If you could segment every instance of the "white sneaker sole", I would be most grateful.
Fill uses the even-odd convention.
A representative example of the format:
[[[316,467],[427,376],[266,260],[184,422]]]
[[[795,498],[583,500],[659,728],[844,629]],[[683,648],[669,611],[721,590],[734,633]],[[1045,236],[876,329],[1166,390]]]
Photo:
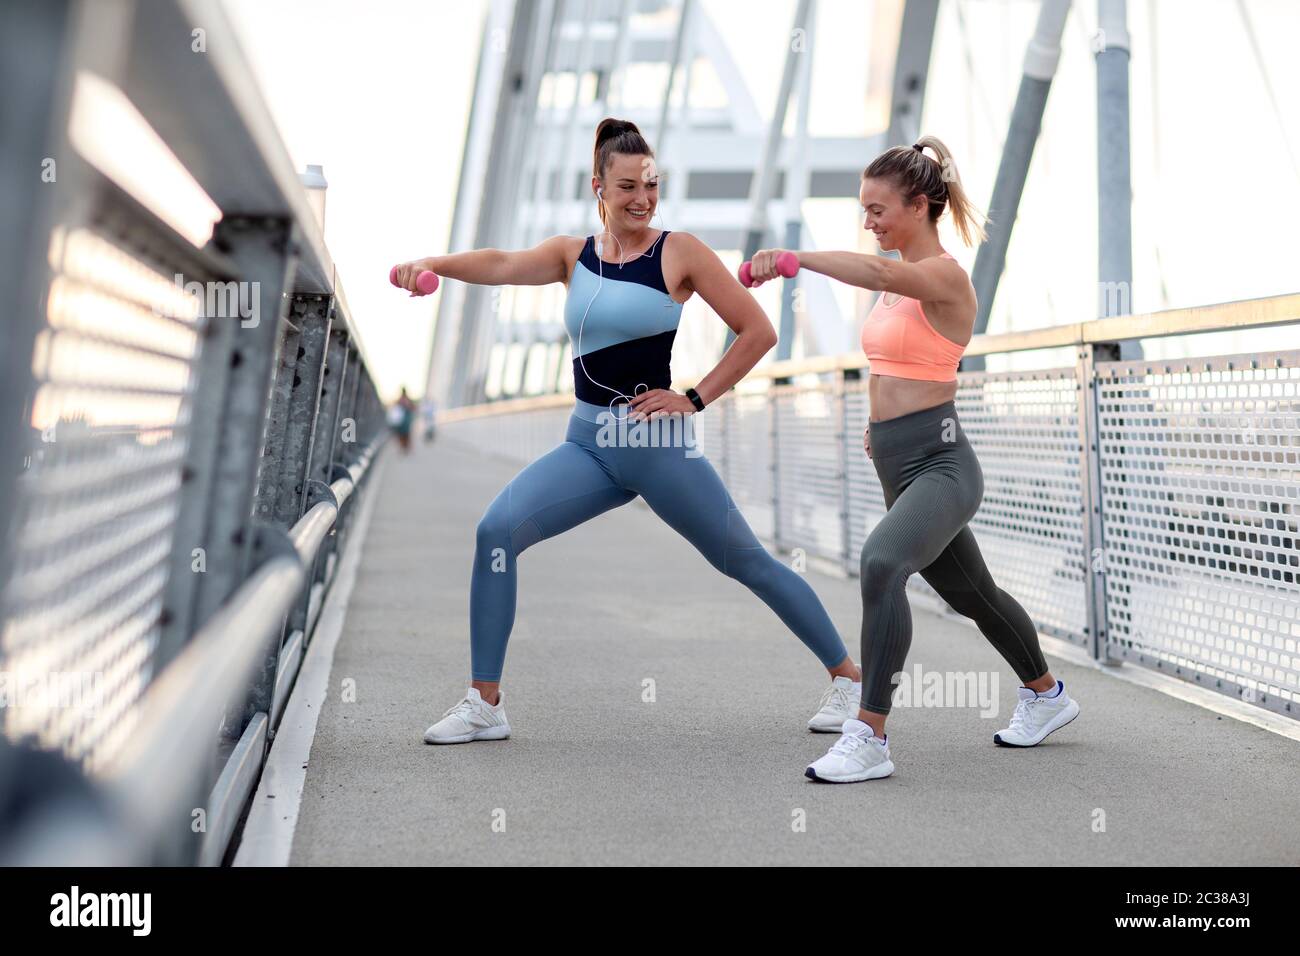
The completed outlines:
[[[424,737],[424,742],[430,744],[454,744],[470,742],[478,740],[496,740],[505,739],[510,736],[509,724],[483,729],[460,735],[448,737],[439,737],[427,731]]]
[[[823,776],[818,774],[812,765],[808,766],[805,771],[805,776],[812,780],[833,783],[848,783],[883,778],[893,774],[894,766],[891,760],[887,760],[858,773],[840,776]]]
[[[842,733],[843,723],[846,718],[839,718],[836,722],[831,718],[823,718],[820,722],[815,718],[808,722],[808,727],[810,731],[818,733]]]
[[[1047,723],[1036,738],[1024,743],[1010,741],[1002,738],[1001,733],[995,733],[994,738],[995,743],[1002,746],[1015,747],[1029,747],[1038,745],[1049,735],[1070,723],[1078,716],[1080,709],[1077,702],[1072,699],[1067,707],[1060,712],[1057,716]]]

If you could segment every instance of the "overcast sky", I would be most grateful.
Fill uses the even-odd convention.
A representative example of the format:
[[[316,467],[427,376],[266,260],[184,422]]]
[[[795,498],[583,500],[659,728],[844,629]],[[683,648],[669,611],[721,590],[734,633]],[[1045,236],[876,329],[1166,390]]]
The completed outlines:
[[[404,383],[416,395],[422,391],[436,301],[404,299],[386,284],[392,262],[445,252],[485,5],[485,0],[224,0],[296,165],[321,164],[329,182],[326,236],[383,393],[391,398]],[[1279,123],[1236,3],[1229,0],[1134,0],[1128,4],[1131,52],[1134,310],[1138,312],[1296,291],[1300,177],[1300,64],[1292,46],[1300,31],[1300,2],[1250,0],[1245,4],[1282,117]],[[990,332],[1092,319],[1096,313],[1096,193],[1095,72],[1089,39],[1095,28],[1095,3],[1075,3],[1064,36],[1064,52],[1016,226]],[[922,127],[948,142],[975,202],[986,207],[1038,2],[1034,0],[943,0]],[[815,39],[813,133],[861,134],[872,121],[865,106],[866,36],[871,0],[820,0]],[[715,18],[762,111],[770,112],[794,0],[746,0],[742,7],[728,0],[702,0]],[[852,248],[859,226],[854,198],[808,212],[817,246]],[[1231,350],[1300,347],[1300,331],[1294,327],[1238,337]],[[1220,349],[1219,342],[1183,340],[1153,345],[1147,355],[1181,355]],[[947,246],[969,269],[975,257],[948,232]]]

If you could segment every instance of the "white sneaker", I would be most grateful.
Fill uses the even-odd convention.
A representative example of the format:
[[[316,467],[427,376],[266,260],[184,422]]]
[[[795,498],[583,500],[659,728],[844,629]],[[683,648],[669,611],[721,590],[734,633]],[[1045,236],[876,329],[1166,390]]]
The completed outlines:
[[[1018,702],[1008,727],[994,734],[994,742],[1000,745],[1024,747],[1035,746],[1050,734],[1072,721],[1079,713],[1080,708],[1076,701],[1068,696],[1062,681],[1058,681],[1060,691],[1056,697],[1045,697],[1026,687],[1018,688]]]
[[[836,676],[822,697],[819,710],[808,722],[809,729],[815,732],[832,733],[841,733],[845,719],[856,718],[860,708],[861,688],[854,692],[853,683],[848,677]]]
[[[509,738],[510,728],[503,708],[504,692],[498,692],[498,703],[494,706],[485,702],[477,689],[470,688],[462,700],[444,713],[441,719],[425,731],[424,742],[434,744],[447,744],[462,743],[477,740],[495,740]]]
[[[869,725],[854,718],[844,720],[842,737],[830,748],[828,753],[807,767],[804,775],[811,779],[837,783],[861,781],[889,776],[894,770],[887,742],[875,737]]]

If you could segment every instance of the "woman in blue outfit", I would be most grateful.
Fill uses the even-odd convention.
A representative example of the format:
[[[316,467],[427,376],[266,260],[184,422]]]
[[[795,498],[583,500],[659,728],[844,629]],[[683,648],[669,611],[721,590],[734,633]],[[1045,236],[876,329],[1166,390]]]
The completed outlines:
[[[420,271],[485,285],[565,283],[568,289],[564,317],[574,356],[575,404],[563,443],[524,468],[491,502],[478,524],[471,590],[471,688],[424,736],[428,743],[458,743],[510,736],[499,684],[516,605],[518,557],[529,547],[640,496],[718,570],[744,584],[765,602],[826,667],[832,679],[810,729],[838,733],[845,719],[857,716],[862,676],[809,583],[762,547],[707,459],[694,445],[691,418],[742,379],[777,341],[768,318],[711,249],[689,233],[655,230],[650,224],[658,202],[658,181],[652,151],[633,123],[606,118],[597,127],[591,185],[604,228],[599,235],[582,238],[557,235],[528,250],[513,252],[488,249],[417,260],[398,266],[399,284],[413,292]],[[670,357],[683,303],[697,292],[737,335],[717,366],[685,395],[671,390]]]

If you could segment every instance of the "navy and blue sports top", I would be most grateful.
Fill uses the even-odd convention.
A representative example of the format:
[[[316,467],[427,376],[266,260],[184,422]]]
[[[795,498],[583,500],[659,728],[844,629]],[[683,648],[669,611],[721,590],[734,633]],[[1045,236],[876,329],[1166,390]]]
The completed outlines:
[[[573,269],[563,316],[572,347],[575,394],[578,400],[606,407],[621,394],[632,397],[638,384],[645,383],[648,390],[671,387],[670,355],[683,305],[673,300],[665,286],[662,268],[662,250],[668,233],[665,229],[646,253],[621,265],[597,260],[593,236],[588,237]]]

